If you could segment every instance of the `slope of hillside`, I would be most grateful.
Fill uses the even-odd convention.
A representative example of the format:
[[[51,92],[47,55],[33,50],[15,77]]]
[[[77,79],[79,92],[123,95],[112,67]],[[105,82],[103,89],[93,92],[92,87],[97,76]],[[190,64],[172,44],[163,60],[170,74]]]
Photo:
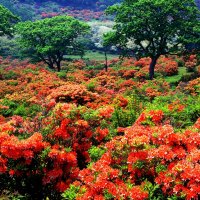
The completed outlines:
[[[60,0],[54,0],[50,1],[44,0],[40,1],[36,0],[26,1],[28,0],[0,0],[0,3],[9,9],[15,14],[21,17],[23,21],[28,20],[32,20],[39,19],[47,17],[51,17],[57,15],[64,14],[71,15],[80,19],[82,19],[86,21],[91,21],[89,20],[94,19],[102,20],[104,19],[103,15],[103,11],[108,7],[106,6],[112,5],[121,1],[122,0],[110,0],[106,1],[106,0],[101,1],[97,0],[72,0],[66,1]]]
[[[162,78],[162,74],[173,77],[171,66],[175,65],[178,73],[183,68],[188,67],[188,61],[195,63],[194,73],[200,75],[200,68],[194,55],[187,60],[180,57],[160,58],[157,73],[161,73],[154,81],[145,80],[145,72],[148,59],[142,59],[138,61],[131,59],[120,60],[116,59],[109,61],[109,72],[96,68],[103,67],[103,63],[95,61],[87,62],[80,60],[63,63],[63,71],[58,73],[45,69],[44,63],[31,64],[26,61],[11,60],[0,58],[1,67],[0,72],[0,181],[1,185],[0,200],[7,199],[34,200],[38,199],[65,200],[85,200],[132,199],[136,200],[159,199],[173,199],[186,200],[199,199],[200,156],[200,103],[200,78],[180,83],[177,88],[171,89],[169,84]]]
[[[102,20],[108,19],[104,16],[103,12],[107,7],[116,3],[119,3],[123,0],[67,0],[69,1],[61,0],[0,0],[0,3],[9,9],[15,14],[21,17],[23,21],[28,20],[34,20],[48,17],[52,17],[57,15],[64,14],[70,15],[86,21],[97,20]],[[195,0],[196,3],[200,10],[200,0]]]

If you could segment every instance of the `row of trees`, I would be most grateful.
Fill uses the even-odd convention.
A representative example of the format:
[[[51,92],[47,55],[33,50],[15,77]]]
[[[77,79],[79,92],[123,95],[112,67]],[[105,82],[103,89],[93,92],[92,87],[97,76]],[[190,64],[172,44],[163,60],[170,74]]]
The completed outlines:
[[[194,0],[183,0],[180,4],[180,0],[169,0],[165,1],[157,0],[136,0],[132,1],[128,0],[124,0],[121,4],[112,6],[107,11],[108,14],[115,14],[115,23],[114,30],[105,35],[104,40],[104,46],[107,48],[114,45],[120,49],[123,55],[127,55],[127,52],[133,51],[134,55],[139,57],[150,57],[151,59],[149,70],[150,79],[153,79],[155,66],[158,58],[162,55],[181,52],[185,49],[185,45],[189,43],[199,43],[200,37],[200,12],[195,4]],[[19,35],[19,42],[22,49],[28,50],[31,54],[35,55],[47,64],[52,69],[56,67],[59,72],[61,68],[61,62],[63,59],[64,55],[75,54],[83,54],[83,46],[81,40],[81,38],[89,32],[90,28],[87,24],[71,17],[67,16],[58,16],[56,17],[50,18],[33,22],[23,22],[19,23],[15,26],[16,34]],[[2,34],[0,35],[9,35],[13,32],[12,25],[18,19],[13,14],[2,6],[0,8],[1,15],[0,30]],[[132,43],[132,47],[130,49],[130,43]]]

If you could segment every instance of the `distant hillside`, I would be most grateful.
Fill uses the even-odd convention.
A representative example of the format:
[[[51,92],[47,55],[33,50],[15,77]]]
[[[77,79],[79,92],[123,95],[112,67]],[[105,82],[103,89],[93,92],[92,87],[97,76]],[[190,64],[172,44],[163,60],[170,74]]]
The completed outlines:
[[[87,21],[94,19],[100,20],[104,20],[103,11],[110,5],[112,5],[116,3],[118,3],[122,0],[66,0],[31,0],[0,0],[0,3],[9,9],[15,14],[21,17],[23,21],[28,20],[34,20],[58,15],[63,14],[71,15],[80,19]]]
[[[66,0],[48,0],[19,0],[20,2],[25,3],[39,3],[39,4],[47,2],[53,2],[63,6],[74,6],[82,8],[105,8],[105,6],[111,5],[116,3],[121,1],[119,0]]]
[[[103,12],[107,7],[116,3],[119,3],[123,0],[0,0],[0,3],[9,9],[15,14],[21,17],[23,21],[28,20],[33,20],[45,18],[47,17],[51,17],[62,14],[65,15],[70,15],[83,20],[88,21],[94,20],[98,20],[102,21],[107,19],[109,18],[105,16]],[[200,10],[200,0],[195,0],[196,3]]]

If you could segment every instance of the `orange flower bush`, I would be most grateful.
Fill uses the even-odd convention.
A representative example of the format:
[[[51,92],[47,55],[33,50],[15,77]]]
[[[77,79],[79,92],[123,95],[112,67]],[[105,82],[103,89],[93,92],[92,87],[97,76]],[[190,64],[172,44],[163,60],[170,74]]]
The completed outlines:
[[[172,91],[169,84],[162,79],[146,80],[146,75],[148,71],[149,58],[144,58],[138,61],[127,59],[121,62],[117,59],[110,62],[110,66],[107,73],[103,70],[79,70],[86,64],[81,61],[70,62],[63,65],[70,66],[70,72],[63,72],[64,76],[44,69],[44,63],[31,64],[26,61],[22,62],[0,58],[2,67],[0,79],[0,178],[2,190],[19,193],[30,199],[61,199],[61,193],[64,199],[70,199],[73,195],[73,199],[136,199],[140,200],[153,198],[158,199],[198,199],[200,194],[199,189],[199,135],[200,125],[198,101],[199,87],[199,78],[195,79],[186,83],[180,83],[178,87]],[[162,57],[158,62],[157,72],[170,75],[176,72],[176,62],[171,58]],[[94,66],[102,63],[91,61]]]
[[[195,67],[197,66],[197,56],[195,55],[190,55],[188,59],[186,60],[185,65],[187,69],[188,72],[192,72],[195,71]]]
[[[179,83],[178,87],[177,88],[177,89],[186,93],[188,93],[196,96],[197,95],[199,94],[200,90],[199,91],[200,83],[200,78],[198,78],[193,80],[192,80],[185,84],[183,83]]]
[[[93,101],[97,98],[98,98],[98,94],[93,93],[88,91],[83,85],[77,85],[69,83],[56,88],[52,90],[51,89],[51,93],[48,95],[47,99],[53,99],[57,102],[61,101],[68,102],[72,102],[77,103],[83,105],[83,104],[88,102]]]
[[[174,133],[173,129],[170,125],[160,126],[164,114],[160,111],[151,111],[150,113],[142,115],[132,127],[123,129],[125,136],[118,136],[109,142],[105,144],[107,151],[97,162],[93,163],[91,167],[80,171],[78,179],[74,184],[77,189],[76,199],[95,199],[100,197],[105,200],[108,195],[114,199],[125,199],[129,198],[138,199],[148,199],[149,195],[156,183],[157,185],[154,192],[163,199],[174,195],[182,197],[186,199],[197,199],[200,194],[199,185],[199,154],[200,134],[198,129],[188,130],[184,133]],[[140,124],[149,116],[150,116],[153,123],[158,124],[155,126],[144,126]]]

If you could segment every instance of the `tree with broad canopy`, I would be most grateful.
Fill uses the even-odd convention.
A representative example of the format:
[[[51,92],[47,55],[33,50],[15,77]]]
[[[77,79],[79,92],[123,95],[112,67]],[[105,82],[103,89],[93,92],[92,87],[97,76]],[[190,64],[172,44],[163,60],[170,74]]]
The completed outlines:
[[[200,43],[200,12],[197,7],[194,0],[124,0],[124,1],[120,4],[112,6],[107,9],[107,14],[115,14],[115,22],[114,31],[109,33],[104,36],[104,44],[108,45],[112,44],[117,46],[124,50],[127,50],[127,43],[132,41],[134,45],[133,50],[134,54],[139,57],[151,57],[151,62],[149,68],[149,76],[152,80],[154,76],[154,69],[157,61],[160,56],[163,55],[180,52],[185,49],[185,44],[190,43]]]
[[[29,21],[25,22],[18,23],[16,26],[16,32],[19,36],[18,42],[22,48],[28,50],[38,57],[39,59],[43,61],[52,69],[57,69],[57,71],[61,71],[61,62],[65,56],[63,55],[82,54],[83,52],[83,46],[79,39],[83,36],[88,33],[90,28],[87,24],[69,16],[57,16],[52,18],[47,18],[43,20],[38,20],[34,22]]]

